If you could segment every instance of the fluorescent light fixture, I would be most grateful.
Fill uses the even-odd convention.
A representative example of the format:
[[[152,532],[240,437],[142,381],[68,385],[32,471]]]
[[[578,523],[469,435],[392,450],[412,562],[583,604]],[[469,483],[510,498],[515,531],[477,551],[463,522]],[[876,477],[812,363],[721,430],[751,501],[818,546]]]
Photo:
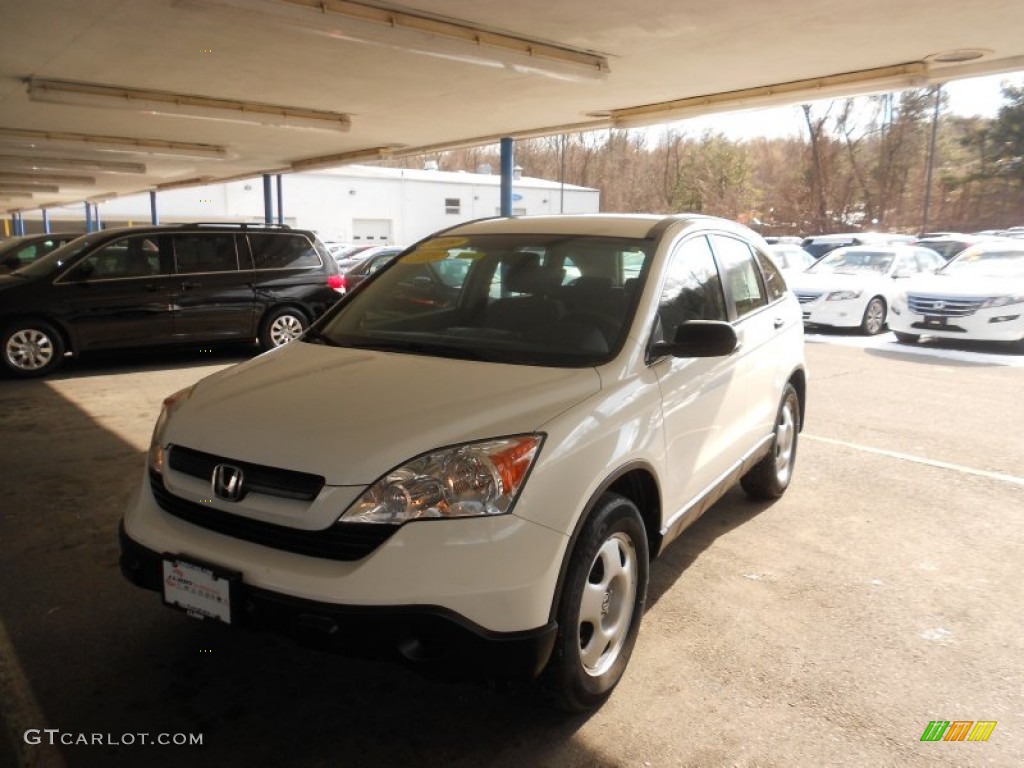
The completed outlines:
[[[155,186],[156,191],[163,191],[207,185],[215,182],[215,178],[208,176],[202,176],[177,181],[162,183]]]
[[[11,194],[31,193],[35,192],[42,193],[55,193],[59,192],[59,186],[55,184],[31,184],[9,183],[0,182],[0,195]]]
[[[48,183],[71,186],[95,186],[95,178],[90,176],[84,176],[60,174],[43,174],[0,171],[0,183],[6,182],[13,183]]]
[[[226,13],[237,19],[241,13],[273,25],[282,24],[341,40],[383,46],[403,51],[494,68],[505,68],[516,72],[571,81],[604,79],[610,70],[607,57],[595,52],[478,26],[466,21],[412,10],[346,0],[175,0],[175,6]]]
[[[330,131],[349,131],[350,119],[348,115],[334,112],[306,109],[141,89],[59,80],[30,78],[26,85],[29,99],[33,101],[66,105],[121,109],[149,114],[259,125],[278,128],[291,128]]]
[[[608,119],[614,127],[632,127],[655,124],[720,112],[779,106],[835,97],[843,97],[921,87],[929,85],[928,66],[921,61],[899,65],[832,75],[780,84],[687,98],[647,105],[589,113],[592,117]]]
[[[228,153],[224,146],[156,139],[119,137],[74,133],[0,128],[0,145],[35,149],[43,147],[73,149],[115,153],[201,159],[228,159]]]
[[[0,169],[15,170],[78,171],[90,171],[125,174],[145,174],[147,170],[145,164],[127,162],[94,160],[77,158],[46,156],[37,154],[27,155],[18,155],[0,154]]]
[[[406,145],[391,145],[324,156],[302,159],[291,163],[291,171],[296,172],[330,168],[356,163],[379,160],[394,154],[395,150],[402,148]]]

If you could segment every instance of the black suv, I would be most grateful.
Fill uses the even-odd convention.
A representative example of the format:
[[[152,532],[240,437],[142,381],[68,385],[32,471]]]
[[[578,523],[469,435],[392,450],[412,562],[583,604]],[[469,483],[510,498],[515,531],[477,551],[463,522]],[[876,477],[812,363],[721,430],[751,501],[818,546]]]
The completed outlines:
[[[20,377],[44,375],[60,365],[64,355],[106,349],[253,339],[265,349],[275,348],[294,338],[339,298],[344,284],[335,261],[313,232],[278,226],[197,223],[112,229],[83,236],[0,279],[0,360],[8,371]]]

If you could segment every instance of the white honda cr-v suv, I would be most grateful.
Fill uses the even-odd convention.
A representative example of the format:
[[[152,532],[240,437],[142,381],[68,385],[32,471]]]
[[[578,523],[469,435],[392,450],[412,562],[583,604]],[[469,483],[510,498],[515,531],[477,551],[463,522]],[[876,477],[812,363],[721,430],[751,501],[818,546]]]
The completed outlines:
[[[482,220],[457,226],[416,244],[339,303],[297,341],[168,396],[154,431],[146,475],[123,515],[121,568],[131,582],[161,592],[165,602],[198,617],[241,626],[272,627],[349,652],[393,657],[423,668],[480,676],[534,676],[561,706],[577,711],[598,706],[620,680],[633,649],[645,604],[650,560],[738,481],[754,498],[777,498],[790,484],[806,395],[801,312],[758,236],[733,222],[701,216],[587,215]]]

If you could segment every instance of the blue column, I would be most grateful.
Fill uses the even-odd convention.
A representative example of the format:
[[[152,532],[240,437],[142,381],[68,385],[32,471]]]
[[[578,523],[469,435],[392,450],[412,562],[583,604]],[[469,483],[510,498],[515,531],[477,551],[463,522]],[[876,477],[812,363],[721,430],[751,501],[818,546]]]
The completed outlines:
[[[25,226],[23,217],[21,213],[19,212],[14,214],[14,234],[17,236],[21,236],[25,234]]]
[[[266,224],[271,224],[273,221],[273,210],[272,191],[271,178],[269,174],[263,174],[264,198],[264,219]]]
[[[42,220],[44,232],[46,234],[51,234],[51,227],[48,210],[44,208],[42,211]]]
[[[505,137],[500,140],[500,162],[501,168],[500,191],[500,216],[512,216],[512,188],[514,157],[513,139]]]
[[[282,175],[277,173],[276,177],[277,199],[277,223],[283,226],[283,190]]]
[[[157,206],[157,195],[155,190],[151,190],[149,194],[150,198],[151,222],[154,226],[159,224],[159,218]]]
[[[91,210],[91,205],[87,202],[84,203],[85,216],[86,232],[93,232],[94,230],[92,225]]]

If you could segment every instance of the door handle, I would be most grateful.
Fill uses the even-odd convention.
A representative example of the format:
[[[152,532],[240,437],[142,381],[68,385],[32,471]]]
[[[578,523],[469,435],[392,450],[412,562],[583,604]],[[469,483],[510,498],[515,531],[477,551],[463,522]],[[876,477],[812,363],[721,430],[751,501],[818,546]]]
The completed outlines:
[[[782,327],[785,323],[784,318],[777,317],[774,321],[773,325],[776,330]]]

